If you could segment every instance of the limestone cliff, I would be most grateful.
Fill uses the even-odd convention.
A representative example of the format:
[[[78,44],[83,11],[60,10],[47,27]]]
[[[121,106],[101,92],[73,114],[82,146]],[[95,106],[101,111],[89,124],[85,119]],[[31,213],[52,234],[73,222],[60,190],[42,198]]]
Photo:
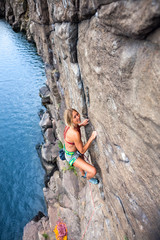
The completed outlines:
[[[50,239],[54,239],[51,233],[58,218],[62,216],[68,227],[69,240],[80,240],[85,231],[84,240],[90,240],[122,240],[126,239],[147,240],[160,240],[160,196],[159,192],[160,174],[160,52],[160,0],[123,0],[119,1],[113,0],[26,0],[6,0],[5,6],[5,17],[16,30],[25,30],[28,40],[35,42],[39,53],[42,57],[46,65],[47,87],[47,99],[46,106],[54,126],[56,138],[63,140],[62,132],[64,127],[63,112],[66,107],[71,106],[77,109],[83,116],[90,118],[90,124],[83,132],[83,139],[86,140],[90,135],[93,129],[97,131],[98,137],[90,149],[89,156],[97,169],[100,182],[99,186],[91,186],[69,171],[63,171],[64,163],[57,159],[57,163],[60,171],[56,171],[44,191],[48,207],[49,219],[42,219],[35,239],[42,239],[42,232],[46,231],[50,235]],[[29,225],[25,228],[24,239],[32,239],[27,236]],[[86,232],[85,230],[94,208],[94,213]],[[93,195],[94,206],[90,194],[90,189]]]

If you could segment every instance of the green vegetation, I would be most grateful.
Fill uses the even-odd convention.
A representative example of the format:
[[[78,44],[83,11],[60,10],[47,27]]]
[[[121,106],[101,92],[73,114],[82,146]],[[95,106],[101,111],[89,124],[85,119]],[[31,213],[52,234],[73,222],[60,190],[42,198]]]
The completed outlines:
[[[77,176],[77,172],[75,167],[74,166],[70,166],[68,162],[66,160],[66,162],[68,166],[68,167],[63,168],[62,170],[65,172],[68,170],[71,171],[73,171],[76,176]],[[63,149],[63,145],[61,141],[59,141],[58,144],[59,149]]]
[[[127,236],[126,237],[125,235],[124,240],[129,240]]]
[[[50,238],[49,237],[48,234],[45,233],[41,235],[46,239]]]
[[[68,166],[68,168],[64,168],[62,169],[65,173],[68,169],[70,171],[74,171],[72,172],[77,176],[78,175],[75,167],[74,166],[70,166],[68,162],[66,160],[66,162]]]
[[[63,149],[63,145],[61,141],[59,141],[58,144],[59,149]]]

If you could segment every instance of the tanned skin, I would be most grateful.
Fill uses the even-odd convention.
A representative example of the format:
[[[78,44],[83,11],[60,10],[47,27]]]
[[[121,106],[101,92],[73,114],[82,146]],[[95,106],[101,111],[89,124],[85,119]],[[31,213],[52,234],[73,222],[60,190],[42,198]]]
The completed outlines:
[[[66,134],[66,138],[65,144],[66,150],[70,152],[74,152],[77,150],[82,154],[84,154],[88,149],[93,140],[95,139],[97,135],[96,131],[93,131],[89,139],[85,145],[83,145],[81,138],[80,132],[78,130],[79,127],[85,126],[89,123],[89,119],[85,119],[81,124],[80,114],[78,112],[74,111],[72,113],[72,122],[74,127],[70,127]],[[85,161],[82,157],[79,157],[73,164],[75,167],[79,168],[82,175],[83,177],[85,173],[85,171],[87,172],[87,176],[86,176],[88,180],[92,178],[96,175],[96,170],[93,166],[86,162]],[[66,142],[70,142],[75,144],[76,145],[72,145]]]

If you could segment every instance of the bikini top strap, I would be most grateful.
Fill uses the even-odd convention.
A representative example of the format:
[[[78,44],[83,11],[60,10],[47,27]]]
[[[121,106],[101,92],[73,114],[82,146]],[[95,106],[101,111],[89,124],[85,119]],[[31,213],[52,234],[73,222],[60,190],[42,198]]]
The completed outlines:
[[[64,133],[64,140],[66,138],[66,134],[70,127],[69,126],[65,126]]]
[[[65,139],[67,131],[68,131],[70,127],[69,126],[65,126],[64,133],[64,139]],[[78,125],[77,130],[81,135],[80,127]]]

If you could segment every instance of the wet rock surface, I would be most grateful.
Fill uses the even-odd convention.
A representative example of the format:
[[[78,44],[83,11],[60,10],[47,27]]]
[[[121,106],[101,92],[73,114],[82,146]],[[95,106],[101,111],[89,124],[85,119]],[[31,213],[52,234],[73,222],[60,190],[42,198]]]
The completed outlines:
[[[72,1],[68,0],[62,1],[27,1],[27,11],[22,3],[17,6],[18,2],[6,0],[6,18],[11,24],[21,28],[23,22],[28,38],[36,43],[38,53],[41,55],[46,65],[47,84],[51,102],[45,105],[49,114],[49,123],[42,123],[45,141],[43,149],[44,158],[52,159],[56,151],[49,148],[55,144],[55,137],[63,142],[63,131],[64,127],[63,114],[65,108],[70,106],[76,108],[82,116],[90,118],[90,124],[82,132],[84,143],[94,129],[98,135],[96,141],[90,146],[89,157],[96,167],[100,181],[99,186],[92,186],[93,203],[90,193],[90,185],[83,179],[71,172],[66,164],[57,158],[56,162],[59,170],[55,172],[46,186],[44,193],[48,208],[48,226],[53,229],[59,216],[63,218],[68,227],[69,239],[79,240],[83,235],[87,224],[92,213],[92,208],[95,204],[95,212],[85,234],[85,239],[132,240],[160,240],[159,220],[160,222],[159,208],[160,198],[159,191],[160,177],[159,152],[160,100],[159,94],[160,86],[160,72],[159,68],[160,62],[160,33],[159,29],[160,17],[160,4],[159,0],[119,1],[114,0]],[[35,235],[35,239],[41,239],[40,235]],[[44,151],[48,146],[50,153]]]

